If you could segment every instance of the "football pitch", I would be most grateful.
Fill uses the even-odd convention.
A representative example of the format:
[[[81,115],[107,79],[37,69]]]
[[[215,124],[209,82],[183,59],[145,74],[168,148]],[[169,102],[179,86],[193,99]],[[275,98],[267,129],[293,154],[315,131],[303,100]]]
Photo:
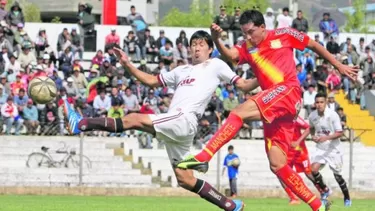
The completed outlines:
[[[0,211],[215,211],[220,210],[199,198],[187,197],[132,197],[78,196],[34,196],[30,195],[24,196],[2,195],[0,198]],[[288,206],[286,199],[245,199],[246,205],[245,210],[254,211],[309,211],[310,209],[305,205]],[[367,211],[374,210],[375,204],[375,200],[354,200],[352,208],[345,208],[341,199],[335,199],[331,209],[333,211],[337,210],[340,211],[346,210],[355,211]]]

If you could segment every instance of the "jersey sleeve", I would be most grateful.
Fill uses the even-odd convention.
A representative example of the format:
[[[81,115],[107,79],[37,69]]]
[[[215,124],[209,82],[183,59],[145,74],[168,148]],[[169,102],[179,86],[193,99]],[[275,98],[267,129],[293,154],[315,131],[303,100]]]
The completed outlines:
[[[216,67],[219,79],[227,83],[229,83],[235,85],[236,83],[240,78],[236,73],[232,71],[230,67],[223,61],[219,59],[214,59],[214,60]]]
[[[332,117],[331,119],[333,128],[335,132],[341,132],[343,131],[340,118],[338,114],[335,112],[333,112]]]
[[[164,73],[159,74],[157,77],[158,80],[160,84],[164,87],[172,87],[176,85],[177,78],[176,75],[176,71],[178,70],[172,70],[172,71]]]
[[[291,48],[294,48],[302,51],[303,50],[307,47],[308,44],[310,39],[308,35],[304,33],[302,33],[294,29],[290,28],[280,28],[275,31],[275,34],[278,35],[284,36],[283,40],[287,40],[287,41]]]
[[[309,123],[302,118],[300,117],[299,116],[296,120],[296,124],[299,128],[304,129],[308,129],[310,127]]]
[[[224,159],[223,166],[227,166],[226,167],[228,166],[227,159],[227,155]]]
[[[247,45],[245,40],[241,40],[243,41],[240,41],[233,47],[237,49],[239,53],[238,64],[242,64],[246,63],[247,54],[246,53]]]

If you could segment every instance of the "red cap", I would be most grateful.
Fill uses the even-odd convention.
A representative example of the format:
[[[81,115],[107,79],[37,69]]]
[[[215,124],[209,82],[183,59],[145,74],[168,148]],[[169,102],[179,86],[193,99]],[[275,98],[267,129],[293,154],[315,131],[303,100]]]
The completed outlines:
[[[28,99],[28,103],[27,101],[28,104],[33,104],[33,100],[32,99]]]

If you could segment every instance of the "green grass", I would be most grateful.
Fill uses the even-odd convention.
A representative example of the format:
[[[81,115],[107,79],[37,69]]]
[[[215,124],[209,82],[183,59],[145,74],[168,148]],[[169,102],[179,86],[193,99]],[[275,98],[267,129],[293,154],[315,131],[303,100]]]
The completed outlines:
[[[2,195],[0,198],[0,211],[213,211],[220,210],[199,198],[187,197],[106,197],[92,196],[88,197],[74,196],[14,196]],[[306,205],[288,206],[286,199],[246,199],[245,202],[247,206],[244,210],[255,211],[308,211],[310,210]],[[340,211],[344,210],[357,211],[367,211],[374,210],[375,204],[375,200],[355,200],[351,208],[344,208],[341,199],[337,199],[332,207],[332,211]]]

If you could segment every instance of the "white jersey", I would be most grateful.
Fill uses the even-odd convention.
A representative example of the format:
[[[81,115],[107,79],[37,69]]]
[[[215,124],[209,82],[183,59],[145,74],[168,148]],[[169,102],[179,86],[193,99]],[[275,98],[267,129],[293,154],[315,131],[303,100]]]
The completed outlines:
[[[177,67],[171,71],[166,73],[161,73],[158,77],[159,82],[164,86],[174,87],[175,91],[174,95],[169,108],[169,112],[195,113],[197,115],[201,116],[211,99],[212,95],[221,81],[234,84],[240,77],[236,75],[224,61],[214,58],[215,59],[210,59],[200,64],[194,65],[186,65]]]
[[[336,112],[326,108],[323,116],[319,116],[317,110],[313,111],[309,116],[310,127],[313,127],[315,130],[315,136],[326,136],[336,133],[334,132],[339,132],[343,131],[340,118],[338,114]],[[321,150],[330,151],[336,151],[341,152],[340,144],[341,142],[339,138],[337,138],[337,139],[325,141],[326,142],[317,143],[316,147]]]

